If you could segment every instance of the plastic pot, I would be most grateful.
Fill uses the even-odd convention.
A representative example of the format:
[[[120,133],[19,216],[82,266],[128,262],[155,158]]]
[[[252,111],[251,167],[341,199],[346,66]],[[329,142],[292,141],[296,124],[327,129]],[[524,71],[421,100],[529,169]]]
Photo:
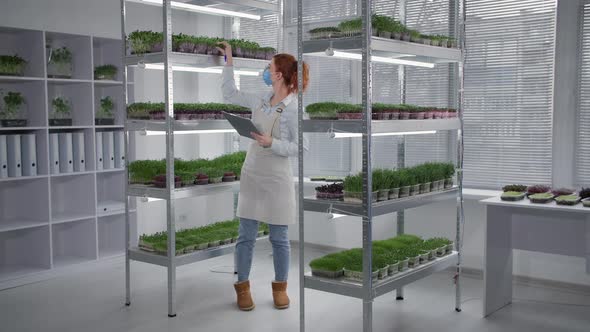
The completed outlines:
[[[409,267],[409,258],[407,258],[399,262],[399,272],[407,270]]]
[[[361,282],[363,281],[363,272],[361,271],[353,271],[344,269],[344,277],[351,280]],[[373,272],[372,273],[372,277],[373,281],[377,281],[379,276],[379,271],[375,271]]]
[[[394,32],[392,35],[392,39],[401,40],[402,38],[402,33],[398,32]]]
[[[586,198],[581,201],[584,207],[590,208],[590,198]]]
[[[409,33],[402,33],[402,40],[405,41],[409,42],[411,41],[411,37]]]
[[[416,256],[414,257],[410,257],[408,261],[408,267],[411,268],[418,266],[420,263],[420,256]]]
[[[195,49],[195,44],[187,42],[183,42],[178,45],[178,50],[176,51],[183,53],[194,53]]]
[[[410,192],[411,188],[410,186],[404,186],[406,187],[401,187],[399,193],[399,198],[404,198],[410,196]]]
[[[445,189],[449,189],[452,188],[454,183],[453,182],[453,178],[448,178],[444,180],[444,187]]]
[[[400,192],[400,188],[394,188],[389,190],[389,200],[396,199],[400,198],[399,197]]]
[[[97,126],[101,126],[114,125],[114,119],[112,118],[96,118],[95,121],[95,125]]]
[[[222,177],[213,177],[215,178],[210,177],[209,179],[209,183],[213,184],[217,184],[222,182]]]
[[[236,180],[236,176],[235,175],[233,176],[225,176],[222,178],[222,182],[232,182]]]
[[[411,186],[410,192],[410,196],[414,196],[419,194],[420,192],[420,184],[415,185]]]
[[[446,251],[446,246],[442,246],[442,247],[436,249],[436,253],[437,257],[441,257],[445,255]]]
[[[73,66],[74,65],[70,62],[52,62],[54,61],[47,63],[47,76],[51,78],[72,78]]]
[[[399,273],[400,269],[400,264],[401,263],[397,262],[393,264],[390,264],[388,270],[388,275],[391,276],[395,275],[395,274]]]
[[[380,36],[378,37],[384,38],[391,39],[391,34],[392,36],[391,32],[385,31],[380,31],[378,35]]]
[[[261,231],[258,231],[257,236],[258,237],[263,237],[265,235],[263,230],[259,230]]]
[[[422,264],[428,262],[430,258],[430,251],[428,251],[423,253],[419,256],[420,258],[420,263]]]
[[[72,120],[71,118],[69,119],[49,119],[49,126],[72,126]]]
[[[420,184],[420,191],[419,189],[420,194],[423,194],[431,192],[431,187],[432,183],[430,182],[426,183]]]
[[[208,247],[210,248],[217,247],[219,246],[221,241],[219,240],[214,240],[216,241],[211,241],[208,243]]]
[[[385,189],[387,190],[380,190],[378,193],[378,201],[385,201],[389,199],[389,189]]]
[[[162,52],[163,50],[163,42],[158,42],[156,43],[151,45],[151,52],[153,53]]]
[[[378,275],[378,279],[380,279],[381,280],[386,278],[389,274],[388,269],[389,271],[389,265],[384,267],[380,269],[379,268]]]
[[[203,250],[208,248],[209,244],[207,243],[200,243],[196,245],[195,244],[195,249],[198,250]]]
[[[410,114],[410,119],[423,120],[424,120],[425,116],[425,112],[413,112],[411,113]]]
[[[410,112],[404,111],[400,112],[399,113],[399,119],[402,120],[406,120],[410,119]]]
[[[344,191],[344,201],[347,202],[352,203],[356,203],[361,204],[362,202],[362,192],[350,192]]]
[[[421,40],[422,44],[427,45],[431,45],[431,40],[426,38],[422,38]]]
[[[446,252],[447,254],[453,251],[454,247],[454,243],[451,243],[447,245],[446,248]]]

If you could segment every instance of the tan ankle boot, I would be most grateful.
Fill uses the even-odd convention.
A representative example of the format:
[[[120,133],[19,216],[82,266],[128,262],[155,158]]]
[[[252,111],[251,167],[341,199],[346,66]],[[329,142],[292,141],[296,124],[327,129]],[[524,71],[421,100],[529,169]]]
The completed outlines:
[[[287,282],[274,282],[273,280],[272,285],[274,305],[276,309],[285,309],[289,307],[290,302],[289,298],[287,294]]]
[[[244,282],[235,283],[234,286],[237,296],[237,304],[240,310],[245,311],[250,311],[256,307],[252,299],[250,289],[250,285],[249,281],[242,281]]]

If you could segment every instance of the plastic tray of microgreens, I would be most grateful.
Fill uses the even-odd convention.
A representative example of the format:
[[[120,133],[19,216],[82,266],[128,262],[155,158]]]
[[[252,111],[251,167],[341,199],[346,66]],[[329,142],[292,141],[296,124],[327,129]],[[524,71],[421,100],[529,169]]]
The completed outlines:
[[[526,194],[523,192],[507,191],[509,192],[504,192],[501,196],[501,200],[506,201],[518,201],[524,199],[524,198]]]
[[[553,200],[554,196],[552,193],[540,193],[538,194],[534,194],[529,196],[531,203],[544,204],[551,202]]]
[[[586,207],[590,208],[590,197],[588,198],[586,198],[582,200],[582,203],[584,207]]]
[[[567,205],[572,206],[578,204],[580,201],[580,197],[576,195],[563,195],[556,198],[555,199],[556,203],[560,205]]]

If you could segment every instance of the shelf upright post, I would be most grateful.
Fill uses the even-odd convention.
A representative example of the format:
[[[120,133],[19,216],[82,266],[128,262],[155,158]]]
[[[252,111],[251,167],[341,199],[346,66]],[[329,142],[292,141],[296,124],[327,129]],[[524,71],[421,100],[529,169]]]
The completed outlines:
[[[398,81],[400,92],[400,104],[406,104],[406,66],[400,65],[398,68]],[[406,167],[405,160],[406,140],[406,136],[402,136],[398,145],[398,158],[397,165],[398,169]],[[397,211],[397,235],[404,234],[405,232],[405,210]],[[406,0],[399,0],[398,4],[399,8],[400,21],[404,24],[406,23]],[[396,290],[396,300],[404,300],[404,291],[402,286]]]
[[[363,249],[363,331],[368,332],[372,331],[372,314],[373,296],[372,291],[373,287],[372,272],[372,189],[371,144],[372,100],[372,64],[371,60],[372,16],[372,0],[361,1],[362,37],[362,101],[363,107],[362,130],[362,166],[363,188],[363,221],[362,225]]]
[[[460,128],[457,132],[457,180],[459,188],[457,202],[456,248],[458,255],[455,278],[456,298],[455,310],[461,313],[461,289],[460,282],[462,258],[462,234],[464,222],[463,182],[464,150],[464,144],[463,140],[464,130],[464,82],[465,44],[466,0],[455,0],[455,10],[458,26],[456,39],[461,51],[461,60],[458,64],[458,81],[459,85],[458,92],[458,114],[460,122]]]
[[[175,302],[176,278],[176,259],[175,236],[174,194],[175,185],[174,176],[174,140],[173,121],[174,117],[173,102],[173,77],[172,64],[170,60],[172,49],[172,9],[170,0],[163,0],[164,51],[165,98],[166,116],[166,154],[167,172],[166,176],[167,188],[167,227],[168,251],[167,249],[168,261],[167,271],[168,279],[168,317],[176,317]]]
[[[304,221],[304,174],[303,165],[304,167],[303,154],[304,150],[303,145],[303,0],[297,0],[297,64],[298,86],[298,203],[299,241],[299,279],[300,283],[299,287],[300,303],[300,332],[305,332],[305,259]],[[284,15],[281,11],[280,16]]]
[[[130,306],[131,295],[130,288],[130,259],[129,255],[130,245],[130,232],[129,197],[127,194],[129,189],[128,168],[128,146],[129,142],[128,135],[129,133],[126,120],[124,126],[124,144],[125,166],[124,178],[125,184],[125,276],[126,294],[125,305]],[[125,63],[126,49],[126,0],[120,0],[121,10],[122,53],[123,75],[123,99],[126,106],[128,103],[127,83],[128,77],[127,67]]]

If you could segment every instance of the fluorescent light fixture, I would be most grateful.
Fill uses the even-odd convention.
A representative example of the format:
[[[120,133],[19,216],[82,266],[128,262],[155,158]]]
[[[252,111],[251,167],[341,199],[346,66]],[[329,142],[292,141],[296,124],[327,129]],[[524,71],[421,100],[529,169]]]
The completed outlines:
[[[388,63],[393,64],[414,66],[419,67],[432,68],[436,67],[434,63],[429,63],[416,61],[399,59],[395,58],[390,58],[378,56],[372,56],[371,59],[376,62]],[[341,58],[356,60],[362,60],[362,54],[344,52],[333,50],[333,56]]]
[[[223,69],[219,68],[204,68],[198,67],[180,66],[176,66],[176,65],[171,67],[175,71],[195,72],[200,73],[204,73],[221,74]],[[145,69],[164,70],[164,64],[140,64],[139,67]],[[257,71],[251,71],[235,70],[234,73],[235,75],[250,76],[258,76],[261,74]]]
[[[142,203],[146,203],[158,201],[160,201],[163,199],[148,197],[143,196],[145,197],[141,197],[140,199]]]
[[[193,4],[174,1],[171,1],[171,8],[176,9],[188,11],[215,15],[235,17],[244,18],[255,20],[261,20],[261,16],[257,15],[222,9],[211,7],[202,6],[194,5]],[[164,5],[162,0],[126,0],[130,2],[160,6]]]
[[[401,132],[379,133],[375,133],[371,135],[372,137],[387,136],[396,136],[413,135],[430,134],[434,134],[438,132],[436,131],[414,131],[412,132]],[[334,138],[355,138],[362,137],[362,133],[331,133],[331,137]]]
[[[176,135],[201,134],[205,134],[226,133],[234,133],[237,131],[234,129],[212,129],[210,130],[186,130],[174,131],[175,136]],[[165,136],[167,132],[163,131],[155,131],[143,130],[145,131],[140,131],[140,135],[145,136]]]
[[[332,220],[335,219],[343,217],[346,217],[347,215],[335,213],[328,213],[328,219]]]

